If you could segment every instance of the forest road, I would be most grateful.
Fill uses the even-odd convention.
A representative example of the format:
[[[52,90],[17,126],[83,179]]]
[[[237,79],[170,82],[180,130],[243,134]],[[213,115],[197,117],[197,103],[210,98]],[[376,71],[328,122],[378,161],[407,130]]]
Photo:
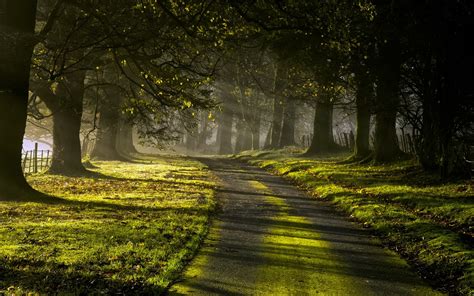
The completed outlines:
[[[166,295],[370,295],[442,295],[432,289],[410,270],[409,266],[394,253],[382,247],[378,241],[358,226],[340,215],[327,203],[315,200],[277,176],[273,176],[262,170],[234,160],[219,158],[200,158],[221,181],[217,196],[221,209],[214,220],[209,234],[199,252],[187,268],[182,279],[170,288]]]

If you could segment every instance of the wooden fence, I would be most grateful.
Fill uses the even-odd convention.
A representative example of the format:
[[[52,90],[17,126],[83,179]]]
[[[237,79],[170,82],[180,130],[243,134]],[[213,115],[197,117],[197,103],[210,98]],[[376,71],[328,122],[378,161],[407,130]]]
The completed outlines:
[[[22,168],[24,174],[29,174],[41,172],[48,169],[51,164],[52,152],[49,150],[38,150],[38,143],[35,143],[34,150],[24,151],[22,154]]]
[[[406,133],[401,129],[401,134],[398,134],[398,143],[401,150],[405,153],[415,155],[417,151],[417,141],[419,141],[419,136]],[[351,131],[349,132],[334,132],[334,142],[340,146],[345,148],[349,150],[353,150],[355,145],[355,134]],[[309,135],[302,135],[300,139],[300,145],[305,148],[310,147],[313,135],[311,134]],[[374,150],[374,133],[371,133],[370,138],[370,148]]]
[[[348,133],[344,132],[338,133],[336,133],[334,139],[335,143],[342,147],[344,147],[350,150],[353,150],[355,145],[355,137],[353,132],[351,131]]]
[[[410,134],[406,134],[402,132],[398,137],[398,142],[400,149],[404,152],[408,154],[416,154],[416,147],[417,135],[414,136]],[[343,132],[335,134],[335,142],[339,145],[348,149],[353,150],[355,145],[355,135],[351,130],[349,133]],[[374,136],[373,133],[370,137],[370,142],[372,150],[374,145]]]
[[[408,154],[416,154],[416,146],[415,144],[416,140],[416,136],[414,136],[410,134],[406,134],[402,133],[402,134],[398,136],[398,142],[400,149],[404,152]]]

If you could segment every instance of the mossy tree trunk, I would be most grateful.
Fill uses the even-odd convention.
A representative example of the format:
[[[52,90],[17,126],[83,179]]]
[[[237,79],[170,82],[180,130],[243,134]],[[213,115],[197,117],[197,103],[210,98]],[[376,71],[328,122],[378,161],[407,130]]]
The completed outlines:
[[[29,186],[24,177],[21,165],[21,157],[23,138],[25,132],[27,113],[30,68],[32,52],[34,46],[33,37],[36,15],[36,0],[16,0],[4,2],[4,6],[0,14],[0,134],[3,140],[0,146],[0,199],[14,199],[27,198],[35,191]]]

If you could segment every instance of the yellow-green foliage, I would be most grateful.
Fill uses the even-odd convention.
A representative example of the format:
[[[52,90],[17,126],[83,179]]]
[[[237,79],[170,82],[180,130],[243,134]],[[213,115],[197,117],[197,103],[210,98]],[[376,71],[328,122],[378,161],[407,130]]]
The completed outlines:
[[[439,287],[467,295],[474,291],[474,253],[472,249],[474,226],[474,189],[471,182],[439,183],[435,176],[421,172],[413,162],[408,161],[381,166],[341,164],[342,157],[315,159],[296,157],[282,151],[262,152],[258,155],[246,154],[238,157],[283,176],[310,192],[313,196],[331,201],[353,218],[380,235],[388,245],[413,261]]]
[[[65,201],[52,204],[32,203],[0,202],[0,294],[5,291],[9,294],[37,293],[44,294],[66,293],[73,294],[99,294],[132,293],[138,289],[145,294],[158,294],[175,278],[185,263],[194,253],[207,232],[209,215],[214,208],[213,191],[214,183],[201,163],[180,158],[167,157],[150,163],[96,162],[98,175],[79,178],[48,175],[33,175],[28,179],[34,188],[51,195],[61,197]]]

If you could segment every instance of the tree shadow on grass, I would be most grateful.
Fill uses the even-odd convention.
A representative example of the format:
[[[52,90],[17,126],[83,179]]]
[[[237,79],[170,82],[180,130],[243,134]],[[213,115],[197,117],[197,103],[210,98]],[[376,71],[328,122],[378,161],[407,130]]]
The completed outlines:
[[[79,264],[66,265],[61,263],[43,261],[38,259],[34,260],[26,260],[22,259],[18,260],[0,257],[0,294],[11,286],[20,288],[24,291],[33,291],[48,295],[62,295],[66,294],[71,295],[98,295],[102,294],[113,295],[158,295],[163,292],[163,287],[153,285],[146,283],[144,279],[128,281],[111,278],[112,273],[102,269],[105,262],[86,262]]]
[[[158,207],[135,205],[119,204],[112,202],[73,200],[46,194],[29,187],[6,198],[0,199],[0,202],[5,203],[35,203],[54,206],[57,205],[75,207],[82,209],[89,208],[107,209],[117,211],[146,212],[154,212],[158,211],[162,212],[167,211],[174,211],[194,213],[198,214],[201,211],[207,211],[203,209],[164,207]],[[136,182],[160,182],[175,185],[178,187],[182,185],[191,186],[205,187],[214,188],[206,184],[198,184],[182,182],[175,180],[167,180],[145,179],[134,178],[130,179],[111,176],[100,173],[89,171],[86,177],[97,179]],[[147,201],[153,202],[157,200],[151,197],[149,198],[141,198],[137,199],[131,198],[126,199],[127,202],[133,202],[134,200]],[[169,191],[175,191],[171,187]],[[181,194],[186,191],[180,190]],[[115,200],[111,198],[107,200]],[[117,200],[122,200],[119,197]]]

